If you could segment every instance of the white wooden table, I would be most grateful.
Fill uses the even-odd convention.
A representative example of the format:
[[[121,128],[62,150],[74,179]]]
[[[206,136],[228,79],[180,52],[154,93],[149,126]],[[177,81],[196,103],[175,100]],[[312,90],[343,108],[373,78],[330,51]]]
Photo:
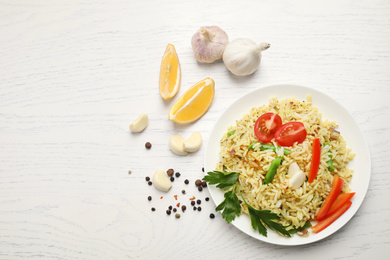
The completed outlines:
[[[25,1],[0,0],[0,259],[198,259],[203,256],[209,259],[386,259],[390,251],[389,203],[390,191],[389,159],[390,131],[390,3],[386,1],[328,1],[320,4],[313,1],[197,1],[193,3],[178,0],[156,1]],[[207,189],[199,193],[193,182],[204,175],[202,171],[206,143],[213,124],[228,105],[248,91],[277,83],[298,84],[322,91],[342,104],[352,115],[364,133],[371,151],[372,161],[371,179],[366,199],[350,222],[333,235],[317,243],[296,247],[282,247],[255,240],[224,221],[218,212],[213,220],[208,215],[213,212],[216,204],[204,200],[211,195]],[[220,25],[232,39],[246,37],[258,42],[271,42],[271,48],[264,52],[260,70],[251,76],[239,78],[229,73],[222,62],[209,65],[196,63],[191,47],[191,36],[202,25]],[[193,84],[208,76],[216,81],[215,99],[209,111],[198,121],[189,125],[178,125],[168,120],[167,113],[174,100]],[[182,68],[182,83],[178,94],[172,101],[164,102],[158,93],[158,79],[161,57],[168,42],[175,45]],[[168,139],[175,132],[187,137],[194,131],[200,131],[205,141],[200,151],[185,157],[176,156],[169,150]],[[144,177],[151,176],[155,170],[169,168],[181,173],[169,193],[163,194],[147,184]],[[148,113],[150,120],[147,128],[142,134],[131,134],[127,126],[141,113]],[[178,219],[165,213],[168,206],[178,202],[187,205],[187,211]],[[202,200],[202,211],[193,211],[188,199],[193,195]],[[153,144],[149,151],[143,145],[148,141]]]

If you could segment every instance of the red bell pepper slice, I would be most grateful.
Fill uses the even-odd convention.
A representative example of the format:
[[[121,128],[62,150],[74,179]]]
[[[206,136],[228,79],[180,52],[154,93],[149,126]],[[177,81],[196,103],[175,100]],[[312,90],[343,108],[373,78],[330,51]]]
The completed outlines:
[[[340,176],[335,175],[333,180],[332,187],[331,191],[330,192],[323,203],[316,217],[317,220],[319,220],[323,219],[326,215],[329,209],[333,203],[337,198],[341,191],[344,183],[344,180],[339,177]]]
[[[336,200],[334,202],[330,207],[328,210],[327,214],[326,214],[325,218],[330,215],[331,215],[337,211],[341,206],[351,199],[355,194],[355,192],[351,192],[353,193],[340,193]]]
[[[313,138],[313,145],[312,158],[310,172],[308,177],[308,181],[309,183],[313,182],[317,175],[319,169],[321,154],[321,149],[320,142],[319,138],[315,138],[314,140]]]
[[[334,214],[330,215],[317,223],[315,226],[311,227],[311,228],[314,233],[318,233],[323,230],[330,225],[337,219],[342,215],[348,210],[352,203],[351,201],[348,201],[342,205],[342,207],[337,210]]]

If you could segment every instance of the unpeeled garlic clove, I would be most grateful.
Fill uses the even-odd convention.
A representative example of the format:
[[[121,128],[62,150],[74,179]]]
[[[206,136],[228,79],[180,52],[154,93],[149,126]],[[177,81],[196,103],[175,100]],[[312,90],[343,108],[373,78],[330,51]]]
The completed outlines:
[[[296,189],[300,187],[303,183],[306,177],[305,173],[303,171],[299,170],[298,172],[293,175],[289,181],[289,187],[292,189]]]
[[[130,124],[129,129],[130,127],[131,132],[142,132],[146,127],[148,123],[148,116],[145,114],[141,113],[134,122]]]
[[[202,142],[202,137],[200,133],[198,132],[194,132],[184,143],[184,150],[188,152],[195,152],[199,150],[201,146]]]
[[[178,155],[187,155],[188,153],[188,152],[184,150],[184,144],[185,140],[183,139],[181,135],[176,134],[172,134],[169,141],[169,145],[172,152]]]
[[[172,186],[172,182],[169,179],[164,170],[156,170],[153,176],[153,183],[156,188],[160,190],[165,192],[169,191]]]

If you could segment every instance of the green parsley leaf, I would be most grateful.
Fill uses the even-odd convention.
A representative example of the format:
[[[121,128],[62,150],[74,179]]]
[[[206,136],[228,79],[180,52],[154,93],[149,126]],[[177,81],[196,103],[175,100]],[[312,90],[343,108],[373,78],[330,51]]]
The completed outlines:
[[[275,231],[279,233],[288,237],[292,236],[291,235],[285,228],[284,226],[273,220],[278,220],[280,217],[275,213],[273,213],[269,210],[258,210],[247,204],[249,213],[250,215],[252,227],[256,230],[258,230],[261,235],[267,236],[267,231],[265,227],[266,226]]]
[[[235,193],[234,188],[230,191],[225,193],[224,196],[225,200],[220,204],[216,207],[216,211],[219,211],[223,210],[222,213],[222,217],[229,223],[235,219],[235,217],[240,215],[241,213],[241,206],[237,196]]]
[[[248,211],[250,216],[251,222],[251,226],[252,224],[253,229],[258,230],[260,234],[266,237],[267,237],[267,230],[262,223],[260,219],[257,215],[255,209],[248,205]]]
[[[301,227],[292,229],[288,231],[291,234],[293,234],[299,231],[301,231],[309,228],[313,226],[312,225],[310,221],[308,221]]]
[[[227,172],[229,173],[217,171],[212,171],[214,172],[208,172],[206,176],[202,179],[212,185],[217,184],[216,187],[226,190],[233,186],[236,183],[239,176],[239,173],[233,172]]]
[[[280,218],[277,214],[273,213],[269,210],[259,210],[255,209],[246,202],[240,190],[237,181],[240,173],[232,172],[226,172],[215,171],[211,172],[208,172],[206,176],[202,179],[210,184],[217,184],[217,187],[225,190],[232,189],[224,193],[224,200],[216,207],[216,211],[222,211],[222,216],[228,223],[232,222],[235,218],[241,214],[241,207],[240,202],[236,193],[237,189],[242,199],[247,206],[252,226],[256,230],[258,230],[260,234],[267,236],[267,227],[283,235],[290,237],[291,235],[285,228],[284,226],[273,220],[277,220]]]

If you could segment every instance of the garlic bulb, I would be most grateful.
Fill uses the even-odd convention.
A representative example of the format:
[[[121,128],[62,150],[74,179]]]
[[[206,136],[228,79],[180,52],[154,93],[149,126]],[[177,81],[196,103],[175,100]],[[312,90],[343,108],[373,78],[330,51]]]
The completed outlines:
[[[269,48],[270,44],[264,42],[258,45],[253,41],[249,39],[239,38],[229,43],[226,47],[223,54],[223,60],[225,64],[229,71],[236,75],[241,76],[245,76],[254,73],[258,68],[260,64],[261,58],[261,52]]]
[[[211,63],[222,58],[223,53],[225,48],[229,41],[228,36],[220,27],[216,26],[204,26],[199,29],[193,36],[191,42],[194,54],[196,59],[200,62],[207,63]]]

